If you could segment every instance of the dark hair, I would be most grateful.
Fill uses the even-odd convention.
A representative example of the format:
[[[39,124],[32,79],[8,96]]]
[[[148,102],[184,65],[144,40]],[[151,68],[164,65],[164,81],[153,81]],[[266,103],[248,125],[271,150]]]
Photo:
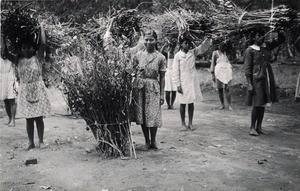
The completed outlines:
[[[157,40],[158,37],[156,32],[153,30],[149,30],[145,32],[144,36],[151,36],[155,38]]]

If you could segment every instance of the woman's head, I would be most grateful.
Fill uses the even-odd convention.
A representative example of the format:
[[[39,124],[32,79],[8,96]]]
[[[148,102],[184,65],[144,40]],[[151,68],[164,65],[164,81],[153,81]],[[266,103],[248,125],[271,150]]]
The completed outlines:
[[[20,47],[19,51],[22,57],[30,58],[31,57],[35,55],[36,51],[35,47],[33,42],[28,40],[25,40],[20,43]]]
[[[155,31],[154,30],[150,30],[145,32],[144,40],[144,44],[147,50],[147,51],[151,51],[151,52],[155,50],[157,45],[157,35]]]
[[[251,39],[253,43],[259,46],[263,44],[261,43],[263,43],[265,38],[265,34],[264,30],[254,30],[252,31],[251,32]]]
[[[192,42],[189,38],[183,37],[181,39],[180,37],[179,45],[180,43],[180,47],[183,51],[187,51],[190,50],[193,46]]]

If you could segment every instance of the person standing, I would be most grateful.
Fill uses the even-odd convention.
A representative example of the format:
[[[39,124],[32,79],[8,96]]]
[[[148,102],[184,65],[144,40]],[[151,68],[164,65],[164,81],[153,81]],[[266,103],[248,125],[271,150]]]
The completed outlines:
[[[131,121],[141,126],[145,140],[145,150],[152,149],[158,149],[156,141],[156,136],[158,127],[161,127],[162,123],[161,110],[161,106],[164,102],[164,90],[165,82],[166,62],[165,58],[161,53],[157,51],[156,47],[157,43],[157,35],[155,31],[149,29],[144,35],[144,41],[145,49],[138,52],[133,56],[133,69],[136,76],[133,82],[132,101],[132,107],[133,115]]]
[[[175,54],[173,65],[173,80],[177,87],[178,94],[178,98],[180,105],[180,113],[182,125],[182,130],[194,130],[197,128],[193,126],[194,102],[202,99],[202,95],[195,65],[195,58],[199,55],[204,54],[208,50],[212,43],[211,40],[206,39],[196,48],[192,49],[192,41],[186,37],[182,37],[179,42],[181,47],[179,52]],[[186,126],[185,119],[185,112],[186,104],[188,104],[188,110],[189,122]]]
[[[167,61],[167,70],[165,76],[165,97],[168,107],[168,109],[174,109],[174,107],[173,105],[176,98],[176,92],[177,88],[173,80],[172,73],[173,75],[173,68],[174,52],[176,45],[176,43],[169,42],[167,46],[167,51],[164,49],[166,49],[166,45],[165,45],[162,47],[160,52],[166,57]]]
[[[15,67],[14,65],[6,56],[7,49],[4,42],[4,40],[1,36],[1,52],[0,73],[0,100],[3,100],[5,105],[5,109],[8,116],[8,121],[6,124],[10,127],[14,127],[15,125],[16,106],[17,88],[17,83],[15,75]]]
[[[230,83],[232,79],[232,67],[227,56],[227,51],[228,47],[226,43],[225,42],[221,42],[218,49],[212,52],[212,60],[210,70],[212,74],[212,80],[216,83],[218,90],[219,97],[221,104],[220,110],[225,109],[224,98],[224,91],[223,91],[225,88],[226,97],[225,95],[228,104],[228,108],[231,112],[233,109],[231,105],[231,96],[229,88]]]
[[[274,76],[273,71],[271,65],[271,56],[270,51],[280,45],[285,39],[283,31],[279,30],[277,40],[271,41],[265,41],[265,36],[266,34],[262,28],[252,29],[251,37],[254,39],[254,44],[248,47],[245,52],[244,61],[244,66],[245,74],[247,81],[247,88],[248,90],[246,96],[246,106],[253,106],[251,116],[250,135],[256,136],[260,134],[265,134],[262,129],[262,123],[265,111],[266,106],[273,102],[278,102],[278,98],[276,92],[276,88]]]
[[[49,115],[51,106],[46,90],[44,82],[42,78],[42,64],[44,57],[44,47],[46,40],[45,33],[42,25],[40,25],[40,30],[39,34],[40,38],[39,46],[38,48],[31,38],[24,38],[20,43],[20,47],[18,47],[18,53],[17,57],[10,54],[10,60],[16,60],[18,69],[17,71],[20,81],[20,85],[18,93],[18,105],[17,116],[21,118],[26,118],[26,128],[29,141],[29,145],[27,149],[28,150],[35,148],[34,139],[34,121],[36,124],[39,141],[38,147],[43,147],[44,143],[43,139],[44,135],[44,122],[43,117]]]

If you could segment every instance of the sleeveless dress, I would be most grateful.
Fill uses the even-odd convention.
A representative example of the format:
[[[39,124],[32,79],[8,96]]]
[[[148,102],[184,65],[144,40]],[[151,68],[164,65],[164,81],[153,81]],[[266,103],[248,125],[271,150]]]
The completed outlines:
[[[11,99],[15,99],[17,96],[17,84],[14,70],[13,63],[11,62],[7,59],[2,59],[1,57],[0,70],[0,100]]]
[[[20,84],[18,98],[17,117],[22,118],[33,118],[42,116],[46,116],[50,114],[50,108],[51,108],[49,99],[47,94],[45,85],[42,79],[42,67],[37,58],[34,56],[30,58],[23,58],[19,60],[18,65],[18,72],[20,79]]]
[[[174,58],[169,58],[169,52],[168,54],[167,67],[165,75],[165,86],[164,90],[167,91],[177,91],[177,88],[173,80],[172,74],[173,68],[173,62]]]
[[[215,75],[218,80],[224,84],[228,84],[232,79],[232,67],[226,55],[227,54],[220,53],[222,52],[217,51],[218,59],[217,57],[216,63],[217,63],[215,67]]]

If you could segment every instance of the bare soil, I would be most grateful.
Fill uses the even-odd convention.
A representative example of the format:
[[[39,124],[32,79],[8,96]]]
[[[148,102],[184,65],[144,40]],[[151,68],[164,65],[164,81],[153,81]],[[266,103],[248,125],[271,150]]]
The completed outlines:
[[[233,101],[234,111],[218,110],[219,102],[215,91],[204,92],[205,102],[195,103],[194,125],[198,128],[194,131],[180,131],[179,105],[177,104],[174,110],[167,110],[164,104],[163,109],[163,127],[159,129],[157,137],[159,150],[143,151],[139,149],[144,143],[141,127],[132,124],[133,137],[137,151],[137,159],[121,160],[120,158],[110,159],[104,158],[95,150],[96,142],[91,132],[85,130],[85,123],[82,119],[60,115],[65,113],[62,100],[57,91],[52,90],[49,94],[53,105],[53,115],[45,119],[45,140],[47,147],[42,149],[24,150],[27,146],[27,137],[25,125],[25,119],[17,119],[15,128],[4,125],[7,119],[4,110],[1,111],[0,126],[0,191],[40,191],[45,189],[56,191],[130,191],[170,190],[187,191],[202,190],[207,191],[272,190],[282,190],[295,191],[300,190],[300,119],[300,103],[294,103],[293,99],[286,99],[266,110],[263,127],[269,134],[253,137],[248,134],[250,119],[251,108],[244,106],[242,101]],[[26,166],[25,161],[29,159],[37,159],[38,163]],[[232,100],[241,100],[239,96],[234,96]],[[34,136],[37,142],[37,135]]]

